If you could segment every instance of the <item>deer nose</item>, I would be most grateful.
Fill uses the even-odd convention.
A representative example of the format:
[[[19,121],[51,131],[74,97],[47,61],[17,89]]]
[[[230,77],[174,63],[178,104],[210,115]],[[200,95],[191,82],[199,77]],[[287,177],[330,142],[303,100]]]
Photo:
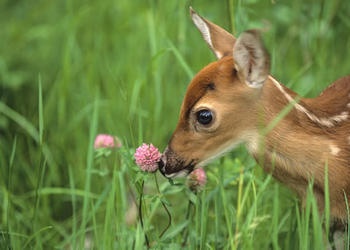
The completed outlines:
[[[158,163],[158,168],[163,175],[165,175],[166,158],[165,154],[162,154],[160,159]]]

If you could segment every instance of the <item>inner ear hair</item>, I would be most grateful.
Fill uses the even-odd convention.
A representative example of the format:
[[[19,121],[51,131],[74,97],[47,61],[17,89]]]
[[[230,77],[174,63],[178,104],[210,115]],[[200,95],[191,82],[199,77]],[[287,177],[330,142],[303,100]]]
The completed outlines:
[[[198,30],[200,31],[205,41],[218,60],[225,56],[232,55],[232,49],[234,44],[236,40],[235,37],[224,29],[199,15],[190,7],[190,13],[193,21]]]
[[[265,47],[261,38],[260,32],[257,30],[249,30],[242,33],[237,40],[234,46],[233,52],[233,56],[235,61],[235,65],[236,69],[239,73],[239,75],[243,77],[246,84],[250,87],[254,88],[258,88],[262,87],[270,72],[270,61],[268,53]]]

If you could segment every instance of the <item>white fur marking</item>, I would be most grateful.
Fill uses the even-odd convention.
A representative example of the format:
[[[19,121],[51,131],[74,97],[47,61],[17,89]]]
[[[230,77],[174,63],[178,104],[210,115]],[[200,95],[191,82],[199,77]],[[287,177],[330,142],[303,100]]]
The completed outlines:
[[[251,81],[245,81],[246,85],[252,88],[260,88],[262,87],[264,82],[259,82],[255,81],[249,82]]]
[[[340,148],[335,145],[331,144],[329,146],[331,154],[335,156],[337,156],[340,151]]]
[[[321,125],[328,127],[332,127],[336,125],[336,123],[338,123],[347,120],[349,116],[349,112],[345,111],[338,115],[335,115],[328,118],[320,118],[318,117],[310,111],[308,110],[303,106],[297,103],[295,103],[294,107],[299,111],[303,113],[312,121]],[[295,100],[287,93],[279,82],[272,77],[270,75],[269,77],[277,88],[279,89],[289,102],[295,102]]]

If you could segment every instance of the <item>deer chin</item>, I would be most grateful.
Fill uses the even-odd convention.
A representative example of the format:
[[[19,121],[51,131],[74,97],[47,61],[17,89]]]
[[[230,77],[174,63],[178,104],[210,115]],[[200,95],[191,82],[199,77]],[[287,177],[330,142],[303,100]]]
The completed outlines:
[[[167,178],[170,179],[182,177],[186,177],[188,175],[195,169],[195,165],[193,165],[191,164],[179,170],[178,170],[171,172],[167,172],[165,166],[163,167],[159,167],[160,172]]]
[[[185,177],[191,173],[194,169],[200,167],[200,168],[204,167],[209,164],[216,159],[228,152],[229,150],[222,152],[208,158],[194,165],[190,163],[190,164],[180,170],[171,173],[167,173],[165,169],[165,166],[159,168],[161,173],[167,178],[172,179],[172,178]]]
[[[164,176],[169,179],[178,178],[185,177],[190,174],[193,170],[194,168],[192,169],[184,169],[177,172],[172,173],[168,174],[164,173],[161,171]]]

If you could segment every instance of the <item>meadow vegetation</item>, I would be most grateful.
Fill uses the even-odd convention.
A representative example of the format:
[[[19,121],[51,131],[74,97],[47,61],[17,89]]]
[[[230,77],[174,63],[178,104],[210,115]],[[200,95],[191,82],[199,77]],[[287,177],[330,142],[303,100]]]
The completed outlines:
[[[215,59],[190,20],[189,5],[202,15],[237,35],[242,31],[251,28],[265,29],[263,36],[272,59],[272,75],[302,96],[315,97],[330,83],[342,76],[350,74],[349,50],[350,46],[350,6],[348,1],[315,1],[293,0],[258,1],[254,0],[200,1],[113,0],[95,1],[88,0],[64,1],[29,0],[23,1],[0,0],[0,249],[146,249],[148,244],[155,249],[324,249],[323,220],[327,226],[327,217],[318,217],[312,195],[303,213],[299,209],[299,202],[295,195],[266,175],[242,147],[206,167],[208,179],[205,189],[197,195],[187,189],[184,180],[176,180],[174,185],[158,174],[146,174],[139,171],[134,162],[133,153],[142,142],[153,143],[163,151],[177,122],[180,106],[188,83],[197,71]],[[124,145],[106,155],[97,157],[93,146],[94,138],[99,132],[118,136]],[[142,190],[142,203],[143,227],[137,215]],[[167,229],[170,212],[172,224]]]

